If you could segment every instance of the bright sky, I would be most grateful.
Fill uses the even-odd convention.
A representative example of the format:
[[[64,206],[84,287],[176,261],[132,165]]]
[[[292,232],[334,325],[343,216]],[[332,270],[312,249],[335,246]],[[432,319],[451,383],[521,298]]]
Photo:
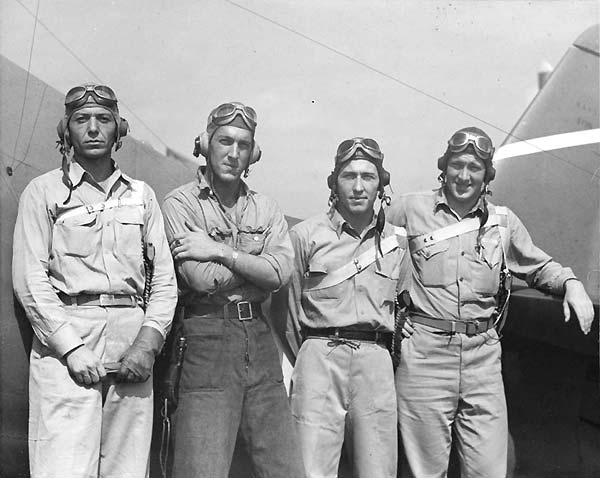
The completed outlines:
[[[204,128],[209,109],[224,101],[235,100],[254,106],[259,116],[257,138],[263,149],[263,159],[253,168],[249,181],[254,188],[277,199],[287,214],[304,217],[324,210],[328,195],[325,179],[332,167],[334,151],[341,140],[357,135],[374,137],[382,146],[395,192],[432,188],[437,184],[435,164],[453,130],[470,125],[481,126],[500,144],[537,91],[537,72],[545,62],[555,66],[578,35],[599,20],[599,1],[582,1],[388,1],[312,0],[308,1],[146,0],[0,0],[0,52],[27,70],[31,54],[31,72],[63,93],[75,84],[96,80],[112,86],[120,99],[122,115],[128,119],[135,137],[149,142],[162,152],[166,145],[191,156],[194,136]],[[39,5],[38,22],[34,35],[34,18]]]

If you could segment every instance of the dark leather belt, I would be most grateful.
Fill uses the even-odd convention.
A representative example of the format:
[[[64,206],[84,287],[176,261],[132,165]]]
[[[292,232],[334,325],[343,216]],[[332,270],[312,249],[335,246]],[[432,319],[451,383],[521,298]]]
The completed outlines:
[[[186,318],[193,316],[207,316],[214,318],[236,319],[241,321],[250,320],[261,317],[262,313],[261,308],[261,302],[240,301],[236,303],[229,303],[223,306],[218,306],[210,304],[195,304],[185,305],[185,314]]]
[[[410,318],[412,322],[432,327],[446,332],[455,333],[461,333],[470,336],[478,335],[487,331],[493,327],[495,323],[495,316],[488,319],[462,321],[448,320],[435,318],[419,314],[410,313]]]
[[[71,296],[59,291],[58,296],[65,305],[84,306],[118,307],[136,307],[140,304],[140,300],[137,296],[122,294],[79,294],[75,296]]]
[[[373,342],[390,342],[392,337],[392,332],[371,331],[367,331],[345,328],[346,327],[340,328],[331,327],[329,328],[307,328],[303,329],[303,335],[304,339],[312,337],[324,337],[333,339],[340,338],[349,340]]]

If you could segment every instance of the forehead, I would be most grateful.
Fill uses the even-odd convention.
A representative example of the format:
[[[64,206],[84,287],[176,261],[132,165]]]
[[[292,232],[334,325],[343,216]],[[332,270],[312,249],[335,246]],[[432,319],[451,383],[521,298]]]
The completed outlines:
[[[233,139],[239,141],[243,141],[252,142],[253,138],[252,134],[249,130],[229,125],[220,126],[215,132],[213,137],[217,138],[221,138],[225,137]]]
[[[448,165],[467,165],[476,164],[485,169],[485,164],[483,160],[473,153],[467,152],[463,152],[461,153],[455,154],[450,157],[448,161]]]
[[[364,159],[355,159],[347,162],[340,170],[340,174],[345,173],[359,173],[363,174],[367,173],[378,174],[377,167],[372,162]]]
[[[86,106],[75,111],[72,116],[93,116],[108,115],[113,118],[112,112],[107,109],[101,106],[95,105],[93,106]]]

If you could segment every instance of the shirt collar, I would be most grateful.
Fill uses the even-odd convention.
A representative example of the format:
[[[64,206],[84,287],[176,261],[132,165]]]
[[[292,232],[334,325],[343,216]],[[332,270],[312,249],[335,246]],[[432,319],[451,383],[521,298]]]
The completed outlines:
[[[207,177],[206,172],[206,166],[200,166],[197,171],[197,176],[199,183],[200,194],[204,192],[208,194],[211,198],[218,199]],[[243,180],[240,180],[241,184],[240,191],[240,196],[252,195],[252,191],[248,186]]]
[[[76,161],[72,160],[69,165],[69,169],[68,173],[73,187],[77,187],[83,181],[85,176],[90,174]],[[115,176],[121,177],[129,185],[133,179],[121,171],[118,165],[111,159],[112,166],[114,170],[111,176]]]
[[[439,209],[444,208],[451,211],[452,210],[448,202],[448,201],[442,186],[437,191],[434,200],[434,213],[438,211]],[[467,215],[478,215],[483,214],[484,209],[483,202],[483,195],[481,195],[476,203]]]
[[[340,237],[345,228],[348,230],[353,231],[356,236],[356,232],[352,228],[352,227],[343,217],[335,207],[331,207],[327,214],[331,222],[332,227],[334,231],[336,231],[338,238]],[[372,219],[370,223],[365,229],[362,233],[366,236],[369,231],[375,228],[376,224],[376,216],[374,213]]]

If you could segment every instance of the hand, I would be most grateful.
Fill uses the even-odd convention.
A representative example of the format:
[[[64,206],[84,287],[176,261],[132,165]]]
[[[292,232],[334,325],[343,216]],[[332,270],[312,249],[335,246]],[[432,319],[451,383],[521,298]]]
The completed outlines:
[[[67,353],[65,356],[69,372],[77,383],[87,385],[92,385],[97,383],[106,377],[106,371],[99,357],[87,346],[83,345]]]
[[[151,376],[155,357],[154,353],[132,345],[126,352],[121,359],[120,367],[117,373],[117,380],[124,382],[144,382]]]
[[[195,260],[201,262],[213,261],[224,255],[224,244],[218,242],[213,239],[203,230],[195,226],[185,223],[192,231],[175,234],[170,244],[170,249],[173,256],[176,261],[187,260]]]
[[[121,364],[117,374],[117,380],[127,382],[144,382],[151,376],[155,357],[160,350],[164,341],[163,337],[159,331],[149,326],[143,326],[140,330],[135,340],[125,353],[120,360]]]
[[[580,327],[584,334],[589,334],[594,317],[594,312],[593,305],[582,283],[577,280],[568,280],[565,284],[565,293],[563,301],[563,307],[565,322],[569,322],[571,314],[570,309],[572,307],[579,321]]]
[[[403,325],[401,332],[402,336],[407,339],[410,338],[413,334],[415,330],[413,326],[413,324],[409,316],[408,318],[407,316],[406,320]]]

